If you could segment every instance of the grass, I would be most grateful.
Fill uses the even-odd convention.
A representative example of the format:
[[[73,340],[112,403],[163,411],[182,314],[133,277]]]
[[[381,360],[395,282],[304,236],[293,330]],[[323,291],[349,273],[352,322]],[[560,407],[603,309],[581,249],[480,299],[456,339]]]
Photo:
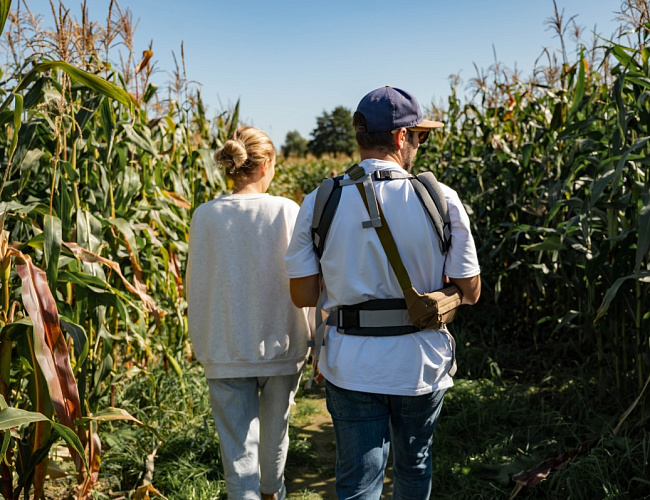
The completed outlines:
[[[521,493],[520,498],[570,498],[574,499],[615,498],[650,498],[650,483],[647,479],[650,437],[646,416],[631,426],[628,437],[614,437],[611,432],[617,421],[591,397],[588,389],[570,381],[560,386],[536,386],[523,383],[497,382],[485,379],[469,380],[460,379],[446,397],[443,413],[434,437],[434,483],[444,498],[507,498],[514,486],[512,475],[527,470],[548,459],[558,457],[593,439],[597,442],[592,450],[572,461],[567,461],[544,482]]]
[[[514,488],[512,475],[577,448],[586,441],[596,438],[596,444],[589,452],[565,464],[533,488],[524,488],[517,498],[598,499],[650,499],[650,421],[642,401],[629,417],[621,433],[616,437],[611,433],[625,407],[613,397],[599,399],[596,381],[584,374],[564,372],[562,378],[557,374],[502,377],[512,372],[502,359],[500,375],[480,378],[457,378],[455,387],[448,391],[440,420],[434,436],[434,497],[450,499],[507,499]],[[116,404],[157,429],[163,438],[161,444],[149,430],[123,422],[101,422],[99,430],[103,446],[100,484],[95,493],[97,499],[129,498],[144,477],[146,457],[156,449],[153,485],[169,499],[219,499],[225,497],[217,436],[212,421],[206,384],[200,365],[186,363],[183,367],[184,394],[180,388],[178,376],[160,366],[123,382],[116,388]],[[287,467],[294,475],[307,473],[333,478],[333,468],[324,466],[313,441],[301,431],[325,413],[322,390],[305,391],[300,389],[290,421],[291,442]],[[307,489],[290,493],[290,499],[316,500],[323,497]],[[494,373],[486,366],[486,374]],[[464,359],[460,356],[461,372]]]

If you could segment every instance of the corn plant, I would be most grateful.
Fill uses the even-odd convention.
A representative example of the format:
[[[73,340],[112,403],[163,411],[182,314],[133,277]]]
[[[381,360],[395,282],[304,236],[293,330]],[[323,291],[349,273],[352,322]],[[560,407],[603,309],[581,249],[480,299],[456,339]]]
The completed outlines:
[[[0,332],[0,428],[2,432],[2,495],[9,500],[33,489],[34,499],[42,496],[50,447],[61,436],[69,446],[80,480],[77,497],[88,498],[98,478],[101,448],[97,427],[102,420],[126,419],[145,425],[113,407],[113,385],[120,379],[146,373],[150,364],[161,362],[183,380],[178,358],[188,354],[182,279],[191,209],[225,187],[209,153],[236,127],[237,116],[223,113],[215,125],[206,120],[200,93],[190,94],[182,84],[175,95],[189,100],[188,108],[171,101],[166,108],[153,106],[156,88],[137,79],[152,57],[139,62],[127,79],[99,57],[101,46],[78,44],[85,52],[69,51],[63,42],[88,34],[88,26],[73,24],[61,3],[55,37],[59,60],[45,60],[37,54],[11,67],[2,89],[0,150],[3,170],[0,204],[3,224],[2,253],[2,328]],[[110,18],[105,37],[116,36]],[[19,31],[21,24],[14,15],[11,27]],[[149,113],[156,109],[165,111],[152,119]]]
[[[635,26],[641,44],[635,48],[608,41],[588,52],[583,44],[574,64],[556,63],[541,69],[527,82],[494,66],[491,73],[479,75],[472,85],[476,92],[473,100],[462,105],[454,88],[446,109],[435,109],[449,124],[441,143],[433,143],[419,158],[419,168],[434,169],[440,178],[461,192],[471,211],[484,279],[484,303],[498,303],[488,327],[522,346],[533,345],[550,357],[565,358],[568,350],[579,353],[581,363],[593,363],[599,368],[604,390],[612,388],[604,374],[609,370],[615,374],[614,386],[620,391],[641,389],[649,373],[650,290],[649,225],[650,211],[648,101],[648,47],[650,27],[647,20]]]

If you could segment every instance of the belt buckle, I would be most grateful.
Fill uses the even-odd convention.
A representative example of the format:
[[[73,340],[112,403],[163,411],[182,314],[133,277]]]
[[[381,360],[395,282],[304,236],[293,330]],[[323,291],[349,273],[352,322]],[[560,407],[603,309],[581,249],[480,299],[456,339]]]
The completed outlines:
[[[356,309],[349,309],[339,308],[338,313],[338,327],[342,329],[357,328],[359,327],[359,311]]]

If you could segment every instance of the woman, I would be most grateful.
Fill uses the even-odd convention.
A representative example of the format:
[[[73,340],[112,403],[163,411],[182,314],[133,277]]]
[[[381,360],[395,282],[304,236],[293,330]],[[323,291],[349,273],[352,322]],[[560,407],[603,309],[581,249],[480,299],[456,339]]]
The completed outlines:
[[[286,496],[283,473],[288,449],[288,416],[308,350],[309,328],[307,310],[296,308],[291,301],[285,270],[284,257],[299,209],[295,201],[266,194],[275,172],[275,149],[269,137],[258,129],[243,126],[214,156],[233,183],[233,194],[221,196],[198,207],[191,221],[187,278],[189,313],[189,332],[197,358],[203,366],[208,380],[213,416],[220,441],[228,498],[233,499],[282,499]]]

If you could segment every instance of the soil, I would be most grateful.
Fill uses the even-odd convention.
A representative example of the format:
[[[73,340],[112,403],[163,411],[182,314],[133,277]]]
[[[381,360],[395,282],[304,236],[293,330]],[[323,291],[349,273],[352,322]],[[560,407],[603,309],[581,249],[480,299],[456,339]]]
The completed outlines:
[[[296,400],[297,405],[292,408],[292,413],[296,412],[302,402],[308,401],[313,411],[307,418],[302,419],[293,426],[298,438],[307,440],[317,460],[316,467],[313,463],[297,464],[288,464],[285,470],[285,479],[289,500],[305,499],[310,500],[333,500],[337,498],[335,488],[336,445],[331,417],[326,407],[324,382],[315,386]],[[386,471],[382,499],[390,499],[392,495],[392,469],[391,465],[392,457],[389,457],[389,464]]]

